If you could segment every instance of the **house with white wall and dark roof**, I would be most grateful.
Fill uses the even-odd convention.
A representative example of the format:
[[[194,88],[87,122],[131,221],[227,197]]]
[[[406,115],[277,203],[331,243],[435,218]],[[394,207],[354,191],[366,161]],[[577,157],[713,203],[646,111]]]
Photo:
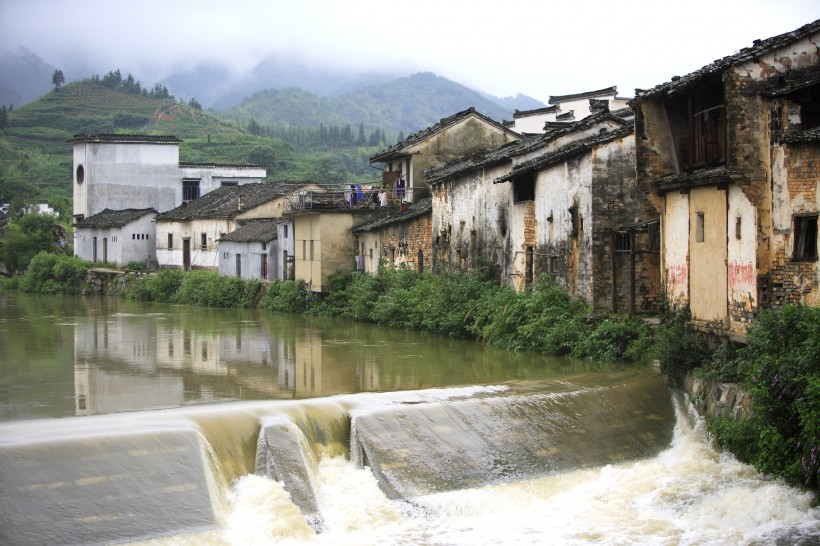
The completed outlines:
[[[310,183],[280,184],[257,183],[232,186],[223,186],[200,197],[156,216],[156,255],[160,267],[176,267],[188,270],[195,268],[220,270],[219,240],[236,229],[240,221],[255,218],[280,218],[286,209],[288,196],[308,189],[319,190],[318,186]]]
[[[741,337],[759,309],[777,307],[789,303],[820,304],[820,258],[818,251],[820,152],[820,19],[790,32],[762,40],[690,73],[646,90],[639,90],[632,104],[636,114],[637,180],[660,214],[662,239],[660,264],[664,291],[671,306],[689,306],[695,327],[723,335]]]
[[[157,210],[151,208],[142,209],[104,210],[92,216],[76,220],[74,224],[75,233],[74,240],[74,248],[75,256],[92,263],[103,262],[124,266],[132,262],[137,262],[147,266],[155,261],[154,219]]]
[[[437,123],[408,137],[402,141],[370,157],[370,163],[380,165],[383,171],[382,188],[391,193],[391,197],[408,202],[414,202],[428,196],[430,192],[424,173],[429,168],[476,152],[490,150],[520,138],[519,134],[504,125],[481,114],[472,107],[442,119]]]
[[[488,266],[498,279],[520,290],[529,286],[539,274],[550,274],[571,293],[599,309],[620,312],[653,311],[658,301],[657,264],[654,268],[645,225],[657,216],[634,179],[634,139],[630,112],[619,117],[605,109],[582,120],[553,126],[542,134],[525,136],[522,140],[483,154],[478,154],[430,169],[426,173],[432,188],[433,265],[437,269],[470,270]],[[635,236],[643,228],[644,235]]]
[[[116,134],[78,134],[67,142],[73,144],[73,211],[75,222],[83,226],[83,231],[89,238],[83,241],[75,240],[75,253],[85,259],[110,253],[101,245],[113,243],[102,232],[91,236],[89,230],[101,220],[85,221],[107,210],[104,219],[119,211],[150,209],[160,213],[168,211],[219,187],[260,182],[266,175],[266,168],[261,165],[185,163],[179,163],[179,146],[182,141],[175,136],[159,136]],[[142,253],[143,243],[134,238],[135,249],[128,251],[129,240],[122,240],[117,235],[124,257]],[[150,240],[154,241],[153,228],[149,233]],[[90,247],[96,237],[98,247]]]
[[[219,263],[219,274],[239,277],[247,280],[254,279],[262,281],[281,280],[292,280],[294,276],[294,250],[293,223],[290,218],[261,218],[257,219],[239,220],[237,229],[221,237],[218,241]]]
[[[613,86],[607,88],[567,95],[549,96],[549,106],[525,111],[517,110],[513,113],[513,120],[504,123],[511,129],[521,134],[534,134],[543,133],[554,127],[583,119],[589,116],[606,110],[614,112],[625,109],[630,109],[628,105],[630,98],[618,96],[617,87]]]

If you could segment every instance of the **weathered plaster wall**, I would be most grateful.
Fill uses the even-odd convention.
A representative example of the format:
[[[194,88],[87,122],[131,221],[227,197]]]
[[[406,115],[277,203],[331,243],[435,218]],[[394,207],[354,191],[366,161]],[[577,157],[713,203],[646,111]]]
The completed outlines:
[[[793,261],[795,239],[794,232],[794,215],[818,214],[820,201],[820,162],[817,145],[803,144],[793,144],[789,146],[777,146],[773,152],[775,168],[773,172],[773,227],[771,240],[772,262],[770,273],[765,280],[764,293],[760,296],[765,299],[765,305],[775,307],[787,304],[803,303],[809,305],[820,305],[820,260],[808,261]],[[816,243],[820,249],[820,239]]]
[[[377,272],[382,255],[381,232],[376,231],[372,231],[358,234],[354,241],[355,254],[363,257],[362,263],[364,267],[364,271],[372,274]],[[385,257],[389,260],[389,254]]]
[[[746,325],[753,319],[759,303],[757,299],[757,270],[756,255],[757,225],[756,210],[737,185],[731,184],[728,188],[727,197],[728,201],[727,224],[728,232],[727,236],[728,288],[730,329],[737,333],[745,333]]]
[[[517,139],[512,135],[475,117],[467,117],[456,124],[441,131],[428,140],[421,142],[407,151],[411,154],[411,162],[408,185],[413,190],[411,198],[414,202],[428,195],[430,191],[424,172],[426,169],[448,161],[466,156],[478,151],[491,150]]]
[[[197,219],[185,222],[157,221],[156,226],[156,257],[160,267],[183,267],[183,239],[190,239],[191,263],[191,269],[200,268],[218,270],[219,262],[218,239],[224,234],[232,232],[236,226],[233,219]],[[168,248],[168,233],[172,234],[172,248]],[[202,233],[205,233],[206,245],[202,245]]]
[[[708,322],[713,321],[724,322],[727,318],[727,291],[726,198],[726,191],[712,187],[692,188],[690,193],[689,230],[689,246],[690,306],[693,320]],[[697,214],[703,214],[703,241],[697,241]]]
[[[529,222],[536,222],[535,229],[539,271],[549,271],[560,285],[589,304],[593,304],[593,271],[592,248],[593,221],[592,206],[593,153],[588,153],[537,173],[534,216]],[[527,204],[516,204],[512,210],[511,232],[512,250],[515,254],[513,273],[519,288],[524,277],[525,251],[531,241],[527,236]]]
[[[663,242],[662,251],[662,264],[665,277],[665,289],[669,303],[675,306],[681,306],[689,304],[689,201],[689,195],[684,193],[671,192],[666,194],[664,213],[662,217]]]
[[[73,161],[74,215],[83,214],[86,218],[107,209],[120,210],[128,208],[154,208],[160,212],[172,209],[181,202],[181,179],[178,172],[178,144],[91,143],[84,142],[73,145]],[[84,183],[78,183],[77,168],[82,165],[84,173]]]
[[[510,183],[494,184],[496,178],[508,172],[509,164],[466,173],[437,185],[434,190],[431,220],[432,246],[435,257],[435,267],[440,270],[467,270],[477,267],[489,266],[501,278],[506,278],[509,273],[508,255],[512,191]]]

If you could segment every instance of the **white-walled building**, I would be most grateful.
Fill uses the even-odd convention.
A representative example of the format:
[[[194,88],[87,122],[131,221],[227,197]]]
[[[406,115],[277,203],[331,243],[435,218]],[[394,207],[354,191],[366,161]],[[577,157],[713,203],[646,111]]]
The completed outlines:
[[[73,215],[87,240],[75,239],[75,253],[79,257],[93,261],[102,260],[102,254],[109,255],[109,261],[115,261],[119,264],[129,262],[123,256],[140,256],[139,260],[145,260],[145,241],[151,240],[151,257],[155,256],[156,242],[153,223],[149,227],[146,239],[122,238],[122,234],[92,233],[92,227],[119,213],[128,214],[131,210],[152,209],[161,214],[221,187],[259,183],[266,175],[265,167],[259,165],[188,163],[179,163],[179,146],[182,141],[174,136],[125,135],[117,134],[78,134],[68,141],[73,144]],[[119,259],[112,260],[113,242],[112,237],[117,237]],[[86,221],[105,211],[105,216],[86,223]]]
[[[95,135],[79,134],[67,142],[73,143],[73,213],[76,218],[88,218],[108,209],[114,211],[118,210],[152,208],[159,212],[169,210],[181,203],[181,178],[179,172],[179,139],[171,136],[121,135]]]
[[[295,192],[307,189],[320,190],[316,184],[277,184],[260,183],[234,186],[223,186],[193,201],[187,202],[156,217],[156,255],[160,267],[179,267],[187,271],[192,268],[202,268],[218,270],[220,265],[220,253],[218,241],[238,228],[240,221],[255,218],[277,218],[283,215],[287,198]]]
[[[512,129],[521,134],[533,134],[544,133],[557,124],[568,124],[607,110],[614,112],[618,110],[628,109],[628,103],[631,99],[617,96],[617,86],[602,89],[561,96],[549,96],[549,106],[525,111],[516,110],[513,115]]]
[[[157,212],[152,208],[143,209],[105,210],[90,217],[77,220],[74,225],[75,231],[75,255],[81,259],[95,263],[100,262],[124,266],[131,262],[151,263],[155,261],[154,220]]]
[[[289,218],[277,218],[275,219],[255,219],[239,221],[240,227],[220,238],[218,244],[220,258],[219,265],[219,273],[228,276],[235,276],[245,279],[255,279],[264,281],[292,279],[293,274],[294,252],[293,221]]]

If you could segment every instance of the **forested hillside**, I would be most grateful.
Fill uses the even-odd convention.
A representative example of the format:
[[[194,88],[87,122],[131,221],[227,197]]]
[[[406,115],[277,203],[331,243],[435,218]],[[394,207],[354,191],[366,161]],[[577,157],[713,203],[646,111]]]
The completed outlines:
[[[247,123],[254,120],[261,125],[277,128],[288,127],[313,127],[350,124],[355,127],[362,123],[367,132],[379,127],[385,130],[389,138],[394,139],[399,133],[410,134],[434,124],[443,118],[472,106],[485,115],[498,121],[512,118],[513,110],[504,107],[483,95],[464,86],[428,72],[393,80],[383,84],[370,86],[334,97],[319,96],[297,88],[271,89],[258,92],[247,98],[238,105],[221,112],[227,118]]]

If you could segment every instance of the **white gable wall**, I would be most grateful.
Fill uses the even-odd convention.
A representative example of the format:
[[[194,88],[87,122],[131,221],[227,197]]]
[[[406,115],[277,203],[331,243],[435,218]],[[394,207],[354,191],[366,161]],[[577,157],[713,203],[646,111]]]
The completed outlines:
[[[89,217],[106,209],[119,210],[130,208],[154,208],[161,212],[177,207],[177,194],[181,197],[181,184],[178,171],[178,144],[118,143],[102,143],[76,142],[73,151],[73,179],[74,197],[73,214]],[[78,180],[78,172],[80,165],[84,174],[82,184]]]

